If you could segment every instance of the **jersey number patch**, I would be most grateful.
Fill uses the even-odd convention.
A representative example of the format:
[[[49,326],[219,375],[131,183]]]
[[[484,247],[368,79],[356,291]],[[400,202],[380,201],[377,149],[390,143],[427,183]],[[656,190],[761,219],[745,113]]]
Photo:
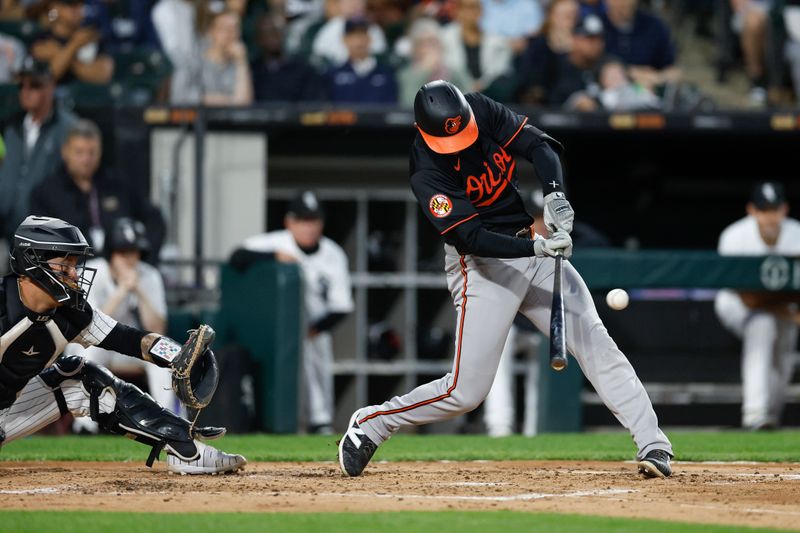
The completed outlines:
[[[433,215],[438,218],[443,218],[448,216],[452,210],[452,202],[446,195],[440,194],[436,194],[430,199],[429,208]]]

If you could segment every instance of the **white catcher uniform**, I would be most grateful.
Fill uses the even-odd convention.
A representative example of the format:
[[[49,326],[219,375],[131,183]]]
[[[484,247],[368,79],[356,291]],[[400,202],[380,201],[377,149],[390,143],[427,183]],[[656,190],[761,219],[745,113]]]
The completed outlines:
[[[288,230],[279,230],[247,238],[242,246],[246,249],[258,252],[284,252],[297,259],[304,277],[304,288],[306,329],[333,313],[350,313],[354,308],[347,256],[339,245],[332,240],[323,236],[316,251],[308,254],[300,248]],[[305,336],[303,348],[303,369],[307,400],[308,426],[324,427],[332,425],[334,412],[333,347],[331,334],[325,330],[313,336]]]
[[[161,405],[178,414],[184,414],[184,410],[171,388],[171,373],[168,369],[159,367],[130,357],[95,346],[84,348],[76,344],[70,344],[65,353],[78,355],[116,371],[123,369],[143,369],[147,376],[149,394]],[[101,310],[118,287],[112,278],[108,261],[102,258],[96,258],[87,262],[87,267],[97,269],[93,284],[87,300],[93,308]],[[157,313],[163,317],[167,317],[167,305],[163,281],[159,270],[141,260],[137,266],[140,287],[149,296],[149,300]],[[126,325],[142,328],[138,315],[138,297],[131,292],[111,316],[118,322]]]
[[[778,425],[784,405],[786,392],[793,374],[793,351],[797,345],[798,326],[769,312],[753,310],[747,307],[736,292],[728,289],[719,291],[715,301],[715,310],[723,325],[742,339],[742,426],[749,428]],[[786,255],[791,256],[800,256],[800,222],[790,218],[784,219],[776,245],[769,247],[761,237],[756,219],[750,215],[733,223],[722,232],[718,245],[720,255],[737,256]]]

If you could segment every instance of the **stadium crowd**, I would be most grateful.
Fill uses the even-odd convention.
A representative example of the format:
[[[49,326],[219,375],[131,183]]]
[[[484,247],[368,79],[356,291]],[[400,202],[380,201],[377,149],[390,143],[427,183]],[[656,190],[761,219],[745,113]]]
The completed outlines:
[[[480,91],[502,102],[561,107],[583,111],[647,109],[690,110],[714,104],[683,72],[673,30],[690,15],[696,20],[696,34],[713,40],[718,48],[717,71],[721,80],[732,65],[739,67],[750,78],[750,103],[759,107],[797,102],[792,88],[800,83],[800,0],[410,0],[2,0],[0,7],[0,84],[5,84],[0,97],[14,91],[16,71],[27,53],[49,65],[59,96],[69,95],[75,102],[165,103],[240,106],[256,102],[319,101],[410,105],[415,90],[425,81],[446,77],[465,91]]]

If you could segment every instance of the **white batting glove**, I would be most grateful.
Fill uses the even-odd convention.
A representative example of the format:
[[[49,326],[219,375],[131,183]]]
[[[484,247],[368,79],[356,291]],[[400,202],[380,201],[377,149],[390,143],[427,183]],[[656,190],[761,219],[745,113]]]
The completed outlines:
[[[571,232],[573,228],[574,212],[569,202],[566,198],[564,192],[553,192],[544,197],[544,223],[551,232],[560,231]]]
[[[542,257],[546,256],[553,257],[561,253],[565,259],[569,259],[572,255],[573,245],[571,237],[567,232],[558,230],[547,239],[539,238],[534,241],[534,252],[537,257]]]

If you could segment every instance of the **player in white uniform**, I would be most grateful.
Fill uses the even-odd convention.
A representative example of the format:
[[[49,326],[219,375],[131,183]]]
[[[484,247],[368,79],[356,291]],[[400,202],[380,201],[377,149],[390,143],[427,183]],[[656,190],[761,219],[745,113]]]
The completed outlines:
[[[799,316],[796,303],[777,301],[772,295],[721,290],[716,297],[715,310],[722,324],[742,339],[742,426],[753,430],[773,428],[779,426],[787,389],[793,374],[793,352],[797,345]],[[718,250],[721,255],[736,256],[784,255],[800,257],[800,221],[787,217],[789,208],[782,185],[775,182],[756,183],[747,208],[748,215],[727,227],[720,236]]]
[[[143,261],[151,249],[144,224],[126,217],[116,220],[105,243],[106,249],[105,257],[98,257],[87,262],[87,267],[96,269],[92,290],[87,297],[88,303],[121,323],[161,334],[166,334],[167,306],[164,285],[161,275],[155,267]],[[161,405],[180,415],[185,415],[185,411],[172,390],[170,371],[154,365],[94,346],[84,348],[76,344],[70,344],[65,353],[80,355],[116,372],[146,373],[149,394]],[[97,433],[97,424],[88,417],[76,419],[73,429]]]
[[[245,240],[243,247],[249,251],[275,253],[276,260],[299,263],[305,280],[305,302],[306,334],[303,347],[303,371],[307,398],[308,428],[310,433],[329,434],[333,432],[334,397],[333,382],[333,349],[331,331],[354,307],[347,258],[341,247],[332,240],[322,235],[324,225],[322,209],[315,195],[306,190],[292,201],[284,221],[286,229],[254,236]]]

